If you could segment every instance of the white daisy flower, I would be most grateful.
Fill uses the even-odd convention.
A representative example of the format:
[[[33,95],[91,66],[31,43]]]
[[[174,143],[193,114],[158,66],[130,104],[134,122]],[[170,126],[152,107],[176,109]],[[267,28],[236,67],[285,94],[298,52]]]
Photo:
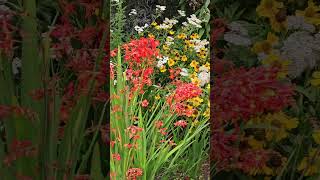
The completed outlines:
[[[184,77],[189,76],[188,70],[186,68],[182,68],[180,74],[182,76],[186,76]]]
[[[156,5],[156,10],[159,11],[165,11],[166,10],[166,6]]]
[[[210,73],[205,71],[203,71],[199,73],[198,76],[198,77],[200,81],[200,85],[201,87],[210,82]]]

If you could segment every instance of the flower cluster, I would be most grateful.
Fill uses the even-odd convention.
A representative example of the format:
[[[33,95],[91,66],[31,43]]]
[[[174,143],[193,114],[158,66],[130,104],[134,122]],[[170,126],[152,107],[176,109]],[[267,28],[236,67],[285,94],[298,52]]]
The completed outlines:
[[[258,67],[247,70],[243,68],[232,70],[221,77],[215,79],[215,83],[212,89],[213,95],[212,97],[214,101],[212,109],[213,109],[213,115],[217,121],[230,121],[245,120],[251,117],[267,111],[278,111],[289,105],[293,102],[292,95],[293,97],[293,86],[280,83],[277,79],[277,69],[270,69],[262,67]]]

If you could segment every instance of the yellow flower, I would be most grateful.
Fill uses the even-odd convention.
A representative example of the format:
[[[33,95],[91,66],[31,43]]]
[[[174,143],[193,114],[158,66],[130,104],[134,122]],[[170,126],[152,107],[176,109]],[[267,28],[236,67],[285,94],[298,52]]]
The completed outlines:
[[[185,44],[190,48],[193,48],[194,47],[194,43],[189,40],[185,40]]]
[[[197,56],[202,59],[205,59],[207,55],[206,52],[204,53],[200,51],[200,52],[197,53]]]
[[[273,16],[277,13],[279,9],[283,7],[283,3],[282,2],[278,2],[275,0],[262,0],[259,5],[256,9],[257,12],[259,16],[265,17],[269,17]]]
[[[155,22],[152,22],[151,24],[152,26],[156,26],[159,25]]]
[[[188,60],[187,56],[185,55],[184,54],[181,58],[181,60],[185,62],[186,61]]]
[[[165,44],[161,47],[165,50],[169,50],[169,46]]]
[[[206,64],[204,66],[208,69],[210,70],[210,63],[206,62]]]
[[[193,98],[190,100],[192,103],[194,107],[198,107],[200,104],[201,106],[201,104],[203,101],[203,99],[199,97],[194,97],[196,98]]]
[[[174,59],[176,60],[180,60],[180,53],[179,52],[175,52],[174,55]]]
[[[285,30],[286,32],[287,28],[287,21],[286,14],[281,15],[283,11],[279,11],[276,15],[269,18],[272,29],[276,32],[281,32],[279,31]]]
[[[197,77],[197,73],[194,73],[189,75],[190,79],[198,78]]]
[[[186,37],[187,36],[183,33],[180,34],[176,37],[179,39],[185,39]]]
[[[168,63],[168,64],[170,67],[174,65],[175,63],[175,61],[171,58],[169,58]]]
[[[193,121],[192,124],[193,126],[197,126],[199,123],[199,121],[197,120]]]
[[[298,125],[298,120],[297,118],[293,118],[288,116],[282,112],[277,112],[279,113],[269,114],[265,117],[265,121],[266,121],[271,125],[271,129],[268,129],[266,132],[266,136],[267,140],[271,141],[272,140],[279,141],[287,137],[288,136],[288,132],[286,131],[296,128]]]
[[[252,49],[256,54],[261,53],[270,54],[272,51],[273,45],[277,44],[278,42],[278,37],[273,34],[269,32],[267,36],[267,40],[266,40],[259,42],[255,43]]]
[[[199,78],[197,77],[194,78],[193,79],[192,77],[191,82],[197,86],[200,86],[200,82],[201,82]]]
[[[189,105],[187,105],[187,109],[192,110],[193,108],[193,106]]]
[[[203,114],[204,117],[208,118],[210,115],[210,109],[208,107]]]
[[[300,163],[297,169],[299,170],[297,171],[303,172],[304,170],[304,176],[311,176],[315,175],[319,173],[320,165],[320,158],[319,154],[318,149],[314,148],[312,148],[309,152],[308,156],[304,157]]]
[[[264,145],[265,144],[261,141],[256,140],[253,136],[250,136],[248,139],[248,144],[254,149],[263,149]]]
[[[311,80],[310,81],[311,85],[314,86],[320,86],[320,71],[315,71],[315,73],[314,71],[312,75],[313,79]]]
[[[159,94],[158,93],[155,97],[156,100],[159,100],[161,98]]]
[[[158,25],[156,25],[155,28],[156,30],[160,30],[160,26]]]
[[[197,33],[193,33],[190,37],[192,39],[199,39],[199,35]]]
[[[265,128],[265,137],[267,141],[279,141],[287,137],[289,133],[288,131],[293,129],[297,127],[298,125],[298,119],[296,118],[291,117],[280,111],[281,112],[271,113],[273,114],[270,113],[261,117],[257,117],[250,119],[249,123],[252,124],[266,124],[268,127]]]
[[[279,79],[285,78],[287,76],[288,72],[288,66],[290,63],[290,61],[289,60],[285,60],[281,59],[278,55],[272,53],[268,55],[267,58],[262,60],[262,64],[270,66],[276,66],[281,68],[281,71],[277,72],[279,73],[277,74]]]
[[[199,111],[198,110],[194,110],[192,116],[193,117],[195,118],[196,117],[199,115]]]
[[[148,34],[149,39],[150,38],[154,38],[153,39],[156,37],[152,34]]]
[[[197,67],[199,63],[194,60],[190,63],[191,68],[192,67],[195,68],[197,68]]]
[[[301,16],[303,16],[305,18],[306,22],[316,25],[319,25],[320,23],[320,13],[317,13],[320,11],[320,7],[315,5],[316,4],[312,1],[314,0],[309,0],[308,2],[308,6],[304,11],[298,10],[296,11],[296,15]]]
[[[169,32],[170,35],[173,35],[175,32],[171,30]]]
[[[166,72],[166,67],[165,66],[161,66],[160,68],[160,72],[163,72],[161,73]]]

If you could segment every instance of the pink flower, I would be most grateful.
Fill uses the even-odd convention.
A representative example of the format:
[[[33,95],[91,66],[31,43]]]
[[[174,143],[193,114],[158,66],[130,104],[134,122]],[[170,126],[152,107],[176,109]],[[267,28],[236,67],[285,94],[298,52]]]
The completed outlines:
[[[147,107],[149,103],[146,99],[142,101],[142,107]]]
[[[176,126],[178,126],[184,128],[189,124],[184,120],[180,120],[175,123],[173,124]]]

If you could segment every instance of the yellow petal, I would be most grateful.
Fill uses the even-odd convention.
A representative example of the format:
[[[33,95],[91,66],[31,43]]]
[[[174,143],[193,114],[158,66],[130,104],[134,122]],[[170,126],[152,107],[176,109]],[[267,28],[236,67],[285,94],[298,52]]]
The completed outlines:
[[[267,41],[271,43],[272,44],[278,43],[278,37],[272,33],[269,32],[267,36]]]
[[[320,71],[315,71],[314,73],[313,71],[312,77],[315,78],[319,79],[320,77]]]
[[[315,86],[319,86],[320,84],[320,79],[313,79],[311,80],[310,81],[311,85]]]

